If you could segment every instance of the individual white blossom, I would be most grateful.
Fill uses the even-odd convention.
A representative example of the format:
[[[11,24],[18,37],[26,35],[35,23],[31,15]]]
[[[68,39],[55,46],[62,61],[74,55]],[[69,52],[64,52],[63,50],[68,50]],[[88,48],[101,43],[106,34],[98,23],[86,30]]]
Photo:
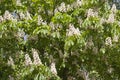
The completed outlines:
[[[115,20],[114,15],[115,14],[111,13],[108,18],[107,22],[110,23],[114,23]]]
[[[106,22],[107,21],[103,18],[100,19],[100,24],[102,24]]]
[[[90,37],[87,42],[86,44],[86,48],[92,49],[90,48],[94,46],[94,45],[92,37]]]
[[[82,5],[82,1],[80,0],[76,0],[78,1],[73,2],[72,7],[77,8],[81,6]]]
[[[93,9],[89,9],[87,13],[87,17],[90,18],[88,17],[94,16]]]
[[[53,15],[53,12],[50,10],[48,10],[48,15]]]
[[[87,12],[87,18],[92,17],[98,16],[98,12],[93,12],[93,9],[89,9]]]
[[[9,57],[8,64],[9,66],[13,66],[14,64],[13,58],[10,56]]]
[[[64,2],[62,2],[58,8],[59,11],[62,12],[66,12],[66,7]]]
[[[54,30],[55,30],[59,28],[60,30],[63,26],[62,25],[57,23],[58,24],[54,24],[53,22],[50,22],[49,25],[53,31]]]
[[[55,29],[59,29],[57,28],[61,29],[63,26],[61,24],[57,23],[56,25],[55,23]]]
[[[42,63],[39,57],[37,50],[36,50],[32,48],[33,57],[34,61],[33,64],[36,65],[41,65]]]
[[[3,16],[4,18],[4,20],[13,20],[13,16],[11,15],[9,11],[6,10]]]
[[[59,12],[57,7],[54,11],[54,15],[55,14]]]
[[[21,38],[25,36],[25,32],[23,30],[19,29],[17,33],[18,37],[22,37]]]
[[[82,1],[81,0],[77,0],[76,4],[77,2],[76,6],[78,7],[82,5]]]
[[[119,20],[118,25],[120,25],[120,21]]]
[[[50,69],[53,74],[57,75],[57,71],[55,66],[55,62],[52,62],[50,66]]]
[[[98,52],[98,47],[93,47],[93,54],[97,54]]]
[[[0,23],[4,21],[2,20],[4,20],[2,16],[0,16]]]
[[[108,72],[111,73],[115,70],[111,67],[109,69],[108,67]]]
[[[43,20],[41,16],[39,14],[38,16],[38,23],[36,24],[41,25],[43,22]]]
[[[85,69],[82,70],[80,69],[81,74],[84,79],[85,80],[90,80],[90,76],[89,78],[90,73]]]
[[[113,40],[113,42],[118,42],[119,38],[117,35],[114,35]]]
[[[32,65],[32,62],[30,56],[27,54],[25,54],[25,65],[27,66]]]
[[[55,31],[55,26],[53,22],[50,22],[49,25],[53,31],[54,29]]]
[[[10,75],[9,74],[9,79],[7,80],[16,80]]]
[[[38,8],[38,12],[39,14],[42,10],[42,7],[39,6]]]
[[[112,46],[112,42],[111,37],[107,37],[105,40],[105,45],[110,46]]]
[[[73,77],[72,76],[68,76],[67,79],[68,80],[73,80]]]
[[[19,14],[21,20],[25,19],[25,15],[21,12]]]
[[[76,73],[77,77],[79,77],[83,74],[79,71],[81,70],[77,68]]]
[[[16,0],[16,4],[17,6],[21,6],[22,4],[21,5],[21,0]]]
[[[32,20],[30,13],[27,11],[26,12],[26,19],[28,20]]]
[[[47,23],[48,22],[44,21],[43,20],[42,25],[47,25]]]
[[[67,35],[66,33],[67,36],[80,35],[80,33],[79,29],[74,27],[74,25],[70,24],[69,25],[69,29],[67,31]]]
[[[73,10],[73,7],[71,5],[67,5],[66,8],[67,11],[69,11]]]
[[[116,6],[117,5],[113,4],[111,10],[112,13],[116,13],[117,9],[116,10]]]
[[[78,23],[81,27],[81,25],[83,21],[79,16],[78,18]]]

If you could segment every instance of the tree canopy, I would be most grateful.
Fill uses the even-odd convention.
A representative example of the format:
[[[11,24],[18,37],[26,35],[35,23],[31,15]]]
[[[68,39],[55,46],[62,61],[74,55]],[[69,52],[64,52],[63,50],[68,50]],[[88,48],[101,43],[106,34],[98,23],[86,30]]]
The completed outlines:
[[[112,3],[107,0],[0,0],[0,66],[0,79],[3,80],[119,80],[120,78],[120,39],[120,12],[117,8],[115,3]]]

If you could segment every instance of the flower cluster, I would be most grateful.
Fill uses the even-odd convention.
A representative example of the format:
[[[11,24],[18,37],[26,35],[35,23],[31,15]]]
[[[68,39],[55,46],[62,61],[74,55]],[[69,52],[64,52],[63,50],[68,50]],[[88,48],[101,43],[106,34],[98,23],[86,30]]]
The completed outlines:
[[[113,38],[109,37],[108,36],[105,40],[105,45],[110,46],[112,46],[112,42],[118,42],[119,38],[119,36],[118,35],[114,35]]]
[[[92,36],[87,40],[86,45],[86,49],[89,48],[90,49],[94,46],[94,42],[93,41]]]
[[[0,23],[4,21],[2,20],[4,20],[2,16],[0,16]]]
[[[32,62],[30,56],[27,54],[25,54],[25,65],[27,66],[32,65]]]
[[[19,29],[17,33],[18,37],[24,38],[23,37],[25,36],[25,32],[23,30]]]
[[[9,55],[9,59],[7,64],[10,66],[13,66],[14,64],[13,58],[10,56]]]
[[[32,18],[29,12],[27,10],[26,13],[26,19],[28,20],[32,20]]]
[[[114,15],[115,14],[111,13],[108,18],[107,22],[110,23],[114,23],[115,19]]]
[[[69,11],[73,10],[73,7],[72,6],[68,4],[67,6],[66,4],[66,10]]]
[[[34,62],[33,63],[34,65],[38,65],[42,64],[42,63],[39,57],[37,50],[33,49],[32,50]]]
[[[29,55],[27,54],[25,54],[25,65],[28,66],[33,64],[34,65],[41,65],[42,63],[39,57],[38,52],[34,49],[32,49],[33,57],[33,61],[34,59],[33,63]]]
[[[98,47],[93,47],[93,54],[97,54],[98,52]]]
[[[10,74],[9,76],[9,80],[15,80],[14,77],[13,78]]]
[[[53,31],[54,29],[55,31],[55,24],[52,22],[50,22],[49,25]]]
[[[50,22],[49,25],[50,26],[52,30],[57,30],[59,28],[60,30],[63,26],[60,24],[59,23],[55,24],[52,22]]]
[[[39,14],[38,17],[37,25],[47,25],[46,21],[42,21],[44,20],[42,18]]]
[[[57,75],[57,71],[55,66],[55,62],[52,62],[50,66],[50,69],[53,74]]]
[[[88,9],[87,14],[87,18],[92,17],[98,16],[98,12],[94,12],[93,9]]]
[[[73,76],[69,76],[68,75],[67,80],[75,80]]]
[[[109,69],[108,67],[108,72],[111,74],[114,70],[114,68],[110,67]]]
[[[77,8],[81,6],[82,5],[82,1],[80,0],[78,0],[74,2],[70,5],[71,4],[66,5],[63,1],[57,9],[55,9],[55,13],[59,11],[61,12],[65,12],[73,10],[75,8]]]
[[[82,1],[80,0],[75,1],[72,5],[74,7],[72,8],[77,8],[81,6],[82,5]]]
[[[100,24],[102,24],[106,22],[106,19],[102,18],[100,20]]]
[[[114,35],[113,40],[113,42],[118,42],[119,38],[119,36],[118,35]]]
[[[43,20],[41,16],[39,14],[38,16],[38,23],[36,24],[41,25],[43,21]]]
[[[117,11],[116,6],[117,5],[113,4],[111,9],[111,13],[116,13]]]
[[[80,26],[82,25],[83,21],[79,16],[78,18],[78,22]]]
[[[21,0],[16,0],[16,4],[17,6],[21,6],[22,5]]]
[[[25,14],[24,16],[23,12],[19,12],[20,19],[23,20],[25,19]]]
[[[4,18],[4,20],[13,20],[13,16],[11,15],[9,11],[6,10],[3,16]]]
[[[69,25],[69,29],[67,29],[67,35],[66,33],[67,36],[80,35],[80,33],[79,29],[74,27],[74,25],[70,24]]]
[[[3,15],[3,16],[4,17],[0,16],[0,23],[4,21],[11,21],[9,20],[14,21],[16,21],[20,19],[22,20],[26,19],[27,20],[32,20],[32,18],[29,12],[27,10],[25,14],[23,14],[23,12],[14,13],[16,12],[10,13],[7,9]],[[19,15],[19,16],[18,17],[18,15]]]
[[[111,37],[107,37],[105,40],[105,45],[108,46],[112,46],[112,41]]]
[[[117,5],[113,4],[111,10],[111,12],[108,18],[107,22],[110,23],[114,23],[115,19],[115,14],[117,11],[116,6]]]
[[[64,2],[62,2],[58,8],[59,11],[62,12],[66,12],[66,7]]]

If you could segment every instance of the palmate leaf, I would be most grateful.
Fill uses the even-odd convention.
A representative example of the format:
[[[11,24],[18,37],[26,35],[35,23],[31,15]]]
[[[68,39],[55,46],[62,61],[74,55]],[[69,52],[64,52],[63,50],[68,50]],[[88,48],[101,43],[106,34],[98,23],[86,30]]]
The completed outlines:
[[[40,34],[40,33],[45,35],[50,33],[50,27],[46,25],[42,25],[44,26],[37,27],[33,32],[33,34]]]
[[[58,22],[59,24],[59,22],[64,24],[69,23],[73,21],[73,18],[69,15],[64,13],[64,14],[57,12],[59,13],[56,13],[54,17],[52,19],[53,22],[56,23]]]
[[[116,12],[112,12],[111,9],[112,6],[109,6],[108,0],[21,0],[21,7],[15,3],[20,0],[0,0],[0,16],[5,17],[4,14],[7,9],[10,14],[16,13],[13,15],[19,15],[16,21],[4,19],[2,22],[0,18],[0,55],[1,55],[0,60],[0,65],[2,65],[0,68],[0,79],[5,80],[13,76],[15,80],[62,80],[60,79],[67,80],[73,79],[76,80],[80,80],[86,77],[92,80],[120,80],[120,62],[119,54],[120,52],[120,25],[119,27],[120,21],[120,11],[116,9]],[[37,52],[40,57],[41,61],[44,64],[41,66],[34,65],[25,66],[25,54],[29,54],[32,62],[34,62],[32,54]],[[20,20],[20,12],[23,12],[26,18],[26,11],[30,13],[31,18],[30,20],[24,19]],[[53,61],[58,74],[54,75],[50,70],[50,66]],[[108,22],[108,18],[111,13],[113,13],[115,18],[113,23]],[[9,57],[12,57],[14,61],[14,69],[12,66],[8,66]],[[23,30],[26,34],[22,37],[18,36],[19,30]],[[71,9],[67,11],[59,11],[64,6],[59,6],[65,4],[64,10],[70,7]],[[82,1],[82,4],[78,7],[74,7],[77,5],[73,2]],[[39,14],[42,18],[40,25],[38,25],[38,16]],[[89,8],[93,10],[90,14],[93,16],[87,16]],[[77,35],[77,34],[76,29],[81,33]],[[28,40],[26,40],[26,35],[29,35]],[[37,51],[32,52],[33,47]],[[94,16],[94,12],[97,12],[98,14]],[[105,44],[109,42],[112,46]],[[71,28],[70,24],[75,26]],[[67,35],[68,32],[73,34]],[[6,17],[9,18],[9,13]],[[53,22],[53,25],[49,24]],[[107,37],[110,40],[106,40]],[[114,9],[115,11],[115,6]]]

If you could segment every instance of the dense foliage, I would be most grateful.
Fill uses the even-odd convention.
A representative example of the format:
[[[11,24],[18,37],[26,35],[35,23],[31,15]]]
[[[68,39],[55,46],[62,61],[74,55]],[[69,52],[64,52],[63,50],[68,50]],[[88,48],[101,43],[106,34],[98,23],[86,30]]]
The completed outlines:
[[[120,33],[120,11],[116,9],[116,4],[110,4],[113,6],[110,6],[107,0],[1,0],[0,3],[0,66],[0,79],[3,80],[119,80],[120,78],[120,39],[119,41]]]

